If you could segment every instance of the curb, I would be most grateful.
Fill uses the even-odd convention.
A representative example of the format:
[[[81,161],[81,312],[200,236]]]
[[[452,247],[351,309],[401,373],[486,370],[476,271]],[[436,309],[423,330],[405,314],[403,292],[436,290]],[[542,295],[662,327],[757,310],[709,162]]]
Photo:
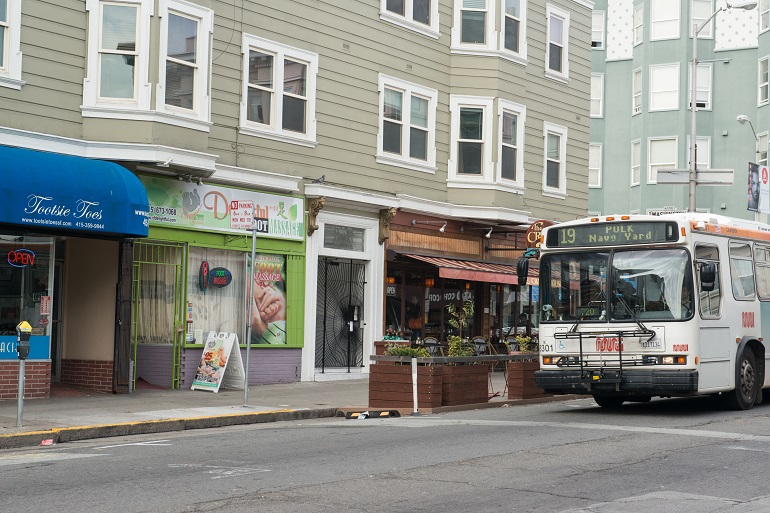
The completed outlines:
[[[338,410],[334,408],[324,408],[320,409],[286,410],[276,410],[265,412],[241,413],[225,415],[169,419],[59,428],[49,430],[0,435],[0,449],[7,449],[41,445],[43,441],[52,440],[54,444],[99,438],[143,434],[147,434],[252,424],[322,418],[338,416]]]

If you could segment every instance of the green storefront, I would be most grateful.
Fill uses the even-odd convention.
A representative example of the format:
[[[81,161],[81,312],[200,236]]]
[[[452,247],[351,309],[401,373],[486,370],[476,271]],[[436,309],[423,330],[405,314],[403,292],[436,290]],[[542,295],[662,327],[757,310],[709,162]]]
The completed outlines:
[[[249,378],[251,385],[299,381],[303,340],[305,265],[304,198],[219,185],[150,176],[139,176],[147,191],[150,205],[149,238],[134,243],[134,292],[132,317],[134,340],[134,386],[147,384],[171,388],[189,388],[196,375],[205,343],[214,335],[234,333],[240,345],[242,360],[246,361],[246,336],[251,314],[251,348]],[[256,253],[253,282],[248,284],[252,245],[252,218],[256,229]]]

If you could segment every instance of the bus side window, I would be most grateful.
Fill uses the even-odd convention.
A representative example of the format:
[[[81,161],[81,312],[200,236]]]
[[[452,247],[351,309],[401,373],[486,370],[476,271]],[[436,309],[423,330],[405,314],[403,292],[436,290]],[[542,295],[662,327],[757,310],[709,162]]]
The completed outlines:
[[[754,274],[752,253],[750,244],[744,242],[730,241],[729,246],[730,270],[732,288],[735,299],[740,300],[753,300],[755,297]]]
[[[770,246],[766,246],[761,244],[755,244],[755,274],[757,285],[757,292],[760,300],[770,300]]]
[[[718,318],[721,314],[721,281],[719,261],[719,252],[717,247],[713,245],[703,244],[697,244],[695,248],[695,259],[699,262],[706,261],[714,263],[716,271],[715,276],[713,290],[709,291],[703,291],[701,286],[700,273],[696,273],[697,285],[697,289],[699,296],[699,309],[701,317],[706,318]]]

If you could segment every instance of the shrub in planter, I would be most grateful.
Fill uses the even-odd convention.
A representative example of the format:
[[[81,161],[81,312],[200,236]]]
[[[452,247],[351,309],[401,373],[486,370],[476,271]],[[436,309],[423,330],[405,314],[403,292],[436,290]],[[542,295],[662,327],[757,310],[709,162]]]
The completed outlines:
[[[391,344],[386,345],[384,356],[399,356],[413,358],[430,357],[430,355],[425,347],[416,348],[401,344]]]

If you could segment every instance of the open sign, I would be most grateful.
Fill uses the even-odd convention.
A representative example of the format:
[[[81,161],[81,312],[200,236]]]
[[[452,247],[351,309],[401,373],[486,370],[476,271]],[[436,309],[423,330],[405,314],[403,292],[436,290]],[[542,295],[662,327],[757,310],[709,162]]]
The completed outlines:
[[[36,254],[28,249],[23,248],[21,249],[13,250],[8,252],[7,259],[8,263],[13,266],[22,268],[23,267],[30,266],[34,265]]]

